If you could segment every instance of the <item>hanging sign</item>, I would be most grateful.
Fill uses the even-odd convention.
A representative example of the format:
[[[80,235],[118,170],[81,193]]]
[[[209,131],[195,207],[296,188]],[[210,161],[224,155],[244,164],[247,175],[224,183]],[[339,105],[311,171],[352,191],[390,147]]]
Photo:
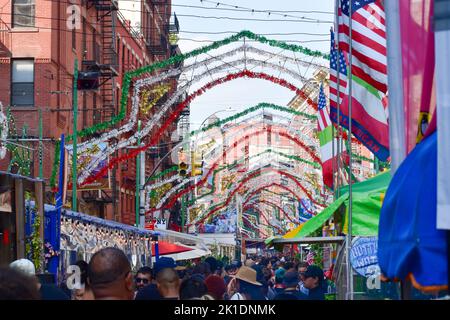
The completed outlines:
[[[375,273],[379,273],[380,268],[379,268],[377,256],[377,244],[378,240],[377,237],[356,237],[352,243],[352,247],[350,251],[350,262],[355,271],[359,274],[365,277],[369,277]]]
[[[163,218],[159,219],[155,219],[153,220],[154,228],[160,229],[162,230],[166,230],[167,228],[167,220]]]

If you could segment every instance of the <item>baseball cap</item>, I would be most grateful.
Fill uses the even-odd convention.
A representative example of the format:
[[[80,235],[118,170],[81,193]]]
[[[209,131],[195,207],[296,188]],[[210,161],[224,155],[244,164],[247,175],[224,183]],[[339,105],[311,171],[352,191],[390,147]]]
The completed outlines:
[[[177,266],[174,259],[169,257],[161,257],[155,262],[154,267],[155,277],[162,269],[169,268],[176,268]]]
[[[35,267],[32,261],[31,261],[27,259],[19,259],[14,261],[9,265],[9,267],[23,273],[29,276],[35,276],[36,270],[35,272]]]
[[[299,281],[298,273],[294,271],[288,271],[290,272],[286,272],[283,279],[283,284],[287,287],[297,286]]]

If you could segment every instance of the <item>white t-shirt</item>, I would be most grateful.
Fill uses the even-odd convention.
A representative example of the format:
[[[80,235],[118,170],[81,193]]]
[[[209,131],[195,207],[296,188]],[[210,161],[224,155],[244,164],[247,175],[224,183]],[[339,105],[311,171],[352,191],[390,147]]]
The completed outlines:
[[[234,294],[230,299],[231,300],[246,300],[244,296],[238,292]]]

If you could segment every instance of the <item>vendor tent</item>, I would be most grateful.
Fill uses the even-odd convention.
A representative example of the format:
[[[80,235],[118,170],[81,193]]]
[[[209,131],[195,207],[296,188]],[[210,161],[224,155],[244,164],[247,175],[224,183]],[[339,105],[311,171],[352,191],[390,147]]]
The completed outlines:
[[[384,172],[368,180],[354,184],[352,188],[352,203],[353,207],[352,212],[352,234],[355,236],[376,236],[378,233],[378,226],[381,207],[387,188],[391,179],[390,172]],[[341,189],[341,196],[321,212],[314,217],[289,232],[280,238],[275,238],[270,241],[266,241],[266,243],[272,242],[275,243],[281,242],[286,243],[288,239],[296,239],[309,236],[318,229],[343,205],[346,207],[346,215],[348,214],[347,210],[349,201],[348,185]],[[347,222],[345,222],[343,232],[347,233]]]
[[[159,251],[159,255],[162,255],[177,254],[193,250],[193,248],[186,246],[173,243],[163,242],[165,241],[159,241],[158,244]],[[155,256],[155,243],[152,243],[152,256]]]
[[[178,253],[163,255],[166,257],[171,257],[176,261],[190,260],[199,258],[210,255],[211,251],[207,249],[206,250],[201,248],[195,247],[190,247],[191,250],[189,251],[182,252]]]
[[[394,176],[387,192],[386,199],[381,212],[378,248],[378,257],[381,270],[383,275],[391,279],[398,279],[403,280],[410,278],[414,286],[420,290],[429,291],[445,290],[448,286],[448,259],[447,236],[446,231],[437,229],[437,181],[438,177],[437,170],[437,133],[433,133],[416,146],[399,167]]]

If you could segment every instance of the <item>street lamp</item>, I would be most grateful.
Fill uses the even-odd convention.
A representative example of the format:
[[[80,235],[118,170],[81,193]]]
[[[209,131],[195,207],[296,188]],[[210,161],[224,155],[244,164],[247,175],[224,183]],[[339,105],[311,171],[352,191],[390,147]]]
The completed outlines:
[[[200,125],[197,131],[200,131],[205,123],[206,123],[206,121],[215,115],[222,112],[233,112],[238,111],[230,107],[229,108],[217,111],[205,118],[203,122]],[[199,138],[195,140],[200,141],[203,137],[204,132],[202,132]],[[222,138],[222,139],[224,143],[224,138],[222,129],[221,128]]]
[[[204,120],[200,125],[199,127],[199,131],[201,129],[206,121],[213,116],[221,112],[234,112],[238,110],[232,109],[230,106],[229,108],[217,111],[210,115],[206,118]]]

